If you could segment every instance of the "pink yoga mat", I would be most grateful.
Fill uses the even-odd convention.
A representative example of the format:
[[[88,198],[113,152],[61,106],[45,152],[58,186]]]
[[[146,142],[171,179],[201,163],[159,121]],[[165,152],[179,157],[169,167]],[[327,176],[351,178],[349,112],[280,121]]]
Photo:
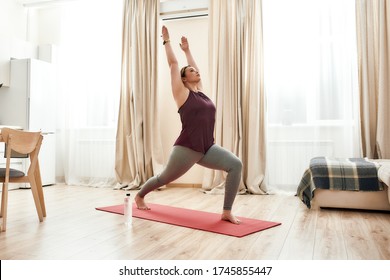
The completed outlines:
[[[182,208],[175,207],[156,204],[149,204],[150,210],[140,210],[136,208],[135,204],[133,204],[133,217],[154,221],[180,226],[201,230],[227,235],[238,237],[241,237],[280,225],[281,223],[260,220],[242,217],[238,217],[241,222],[239,226],[226,221],[221,221],[221,214],[207,212]],[[115,205],[113,206],[95,208],[98,210],[123,215],[123,205]]]

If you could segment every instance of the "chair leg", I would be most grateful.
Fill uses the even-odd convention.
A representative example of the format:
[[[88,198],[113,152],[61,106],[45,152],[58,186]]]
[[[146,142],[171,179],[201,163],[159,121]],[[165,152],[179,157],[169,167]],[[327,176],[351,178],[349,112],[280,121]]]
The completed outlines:
[[[35,176],[36,180],[37,189],[40,201],[42,211],[43,215],[43,217],[46,217],[46,212],[44,196],[43,191],[42,182],[40,173],[39,162],[37,162],[37,164],[34,176]]]
[[[28,176],[29,178],[31,189],[33,195],[34,201],[39,219],[40,222],[44,221],[43,220],[43,214],[41,204],[39,197],[39,194],[37,188],[35,176],[33,174],[31,175],[29,174]]]
[[[3,183],[2,194],[1,212],[2,216],[2,220],[1,231],[6,231],[7,213],[8,195],[8,184]]]
[[[5,183],[3,183],[2,186],[2,197],[1,201],[0,214],[0,218],[2,217],[3,209],[4,192],[5,187]]]

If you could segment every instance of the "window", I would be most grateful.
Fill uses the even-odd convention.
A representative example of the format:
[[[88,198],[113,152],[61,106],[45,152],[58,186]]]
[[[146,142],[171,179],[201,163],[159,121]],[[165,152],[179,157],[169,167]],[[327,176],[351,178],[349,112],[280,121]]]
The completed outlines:
[[[357,62],[355,32],[354,1],[297,0],[293,1],[283,0],[263,1],[264,28],[265,84],[268,104],[269,124],[311,124],[327,122],[350,122],[353,117],[353,95],[357,95]]]

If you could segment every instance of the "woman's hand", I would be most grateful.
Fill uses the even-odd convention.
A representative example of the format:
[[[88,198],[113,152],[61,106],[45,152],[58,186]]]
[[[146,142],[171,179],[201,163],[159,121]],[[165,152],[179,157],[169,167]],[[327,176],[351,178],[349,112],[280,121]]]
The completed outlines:
[[[161,38],[162,36],[163,41],[169,41],[169,34],[168,30],[166,26],[162,26],[162,33]]]
[[[189,49],[189,46],[188,41],[186,37],[182,36],[181,39],[181,41],[180,46],[183,51],[185,51]]]

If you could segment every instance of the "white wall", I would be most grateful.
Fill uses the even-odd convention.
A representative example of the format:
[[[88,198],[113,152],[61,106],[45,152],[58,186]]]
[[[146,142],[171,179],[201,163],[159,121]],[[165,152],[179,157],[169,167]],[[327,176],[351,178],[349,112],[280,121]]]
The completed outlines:
[[[58,6],[52,5],[54,6],[48,6],[47,8],[33,9],[30,8],[29,17],[29,40],[37,43],[41,45],[50,44],[57,45],[61,44],[60,40],[61,24],[61,10]]]
[[[1,0],[0,3],[0,82],[7,86],[9,85],[9,61],[11,57],[17,58],[36,57],[37,51],[36,46],[30,43],[27,43],[27,30],[28,16],[26,11],[21,4],[14,0]]]
[[[0,0],[0,35],[17,39],[22,40],[26,40],[27,17],[27,13],[21,4],[14,0]]]

